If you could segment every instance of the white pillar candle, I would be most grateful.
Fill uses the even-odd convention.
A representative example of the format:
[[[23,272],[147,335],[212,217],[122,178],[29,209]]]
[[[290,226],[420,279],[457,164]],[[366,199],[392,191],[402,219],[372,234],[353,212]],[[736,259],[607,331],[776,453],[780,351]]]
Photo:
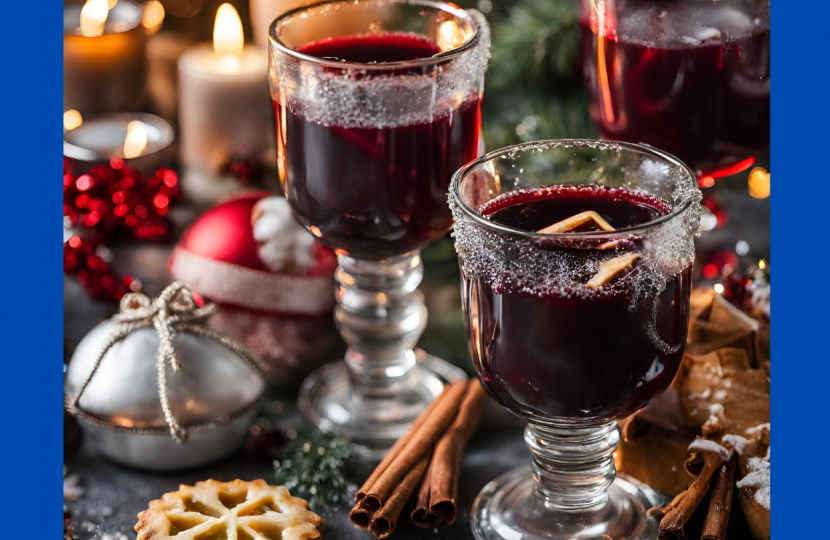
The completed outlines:
[[[243,44],[241,21],[233,8],[224,3],[217,13],[213,44],[208,43],[195,46],[184,52],[178,59],[179,81],[179,133],[181,158],[184,166],[215,174],[232,158],[260,157],[272,149],[272,114],[268,86],[268,62],[266,49]]]
[[[72,111],[65,114],[65,124],[67,128],[64,133],[64,154],[68,159],[69,172],[76,176],[88,173],[94,165],[109,164],[114,159],[122,160],[125,164],[147,176],[154,174],[159,167],[169,168],[172,163],[172,144],[174,140],[173,128],[164,120],[154,115],[141,113],[114,113],[95,115],[84,119]]]
[[[129,0],[119,0],[111,10],[106,0],[91,0],[85,4],[72,4],[64,7],[64,110],[78,110],[83,114],[109,111],[140,110],[146,102],[146,32],[142,25],[142,8]]]

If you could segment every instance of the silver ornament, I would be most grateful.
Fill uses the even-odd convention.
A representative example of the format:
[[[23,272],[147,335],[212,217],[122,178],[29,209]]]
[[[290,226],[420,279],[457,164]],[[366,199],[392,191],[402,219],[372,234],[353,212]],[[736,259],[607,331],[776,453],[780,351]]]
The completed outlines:
[[[71,411],[79,420],[86,434],[100,453],[115,461],[138,468],[159,471],[168,471],[201,466],[227,456],[239,446],[253,421],[265,387],[264,377],[249,360],[208,336],[174,329],[172,342],[175,355],[162,361],[165,366],[165,393],[172,419],[166,417],[160,396],[159,355],[160,338],[158,330],[152,326],[131,330],[122,340],[110,344],[112,336],[125,330],[125,323],[116,319],[123,316],[123,302],[122,314],[99,324],[81,340],[74,353],[66,374],[65,393]],[[181,429],[180,441],[172,434],[174,426]],[[175,310],[166,308],[162,310],[168,317]],[[99,362],[99,355],[111,345]]]

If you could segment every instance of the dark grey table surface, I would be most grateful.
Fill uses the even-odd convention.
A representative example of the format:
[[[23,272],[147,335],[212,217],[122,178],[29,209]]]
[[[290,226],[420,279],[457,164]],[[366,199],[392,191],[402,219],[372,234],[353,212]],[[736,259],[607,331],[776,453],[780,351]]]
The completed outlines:
[[[79,500],[66,502],[67,509],[71,512],[77,540],[132,540],[137,536],[133,529],[138,513],[147,508],[149,502],[165,493],[177,490],[180,483],[190,484],[210,478],[225,481],[236,479],[251,480],[259,478],[268,479],[274,473],[270,463],[249,461],[242,450],[228,459],[213,465],[183,472],[167,473],[151,473],[126,468],[97,455],[89,445],[85,444],[76,454],[68,458],[65,463],[70,473],[78,475],[84,494]],[[530,454],[522,440],[523,423],[491,401],[488,405],[483,421],[463,458],[459,489],[459,516],[451,526],[432,530],[415,528],[403,513],[393,537],[400,540],[428,538],[435,540],[456,539],[473,539],[469,523],[469,511],[476,496],[483,486],[495,477],[516,467],[527,467],[529,475]],[[351,525],[348,518],[350,507],[313,508],[323,519],[326,540],[371,540],[372,535]],[[299,422],[296,412],[290,410],[279,420],[288,426]],[[369,467],[353,471],[355,484],[360,484],[371,471]]]
[[[65,503],[72,514],[78,540],[133,540],[136,536],[133,530],[137,513],[146,508],[149,501],[178,488],[181,483],[189,484],[209,478],[221,480],[269,478],[272,473],[271,464],[247,460],[242,452],[222,462],[203,468],[184,472],[160,474],[127,469],[97,455],[85,444],[77,453],[67,458],[65,463],[71,473],[79,476],[79,484],[85,491],[83,498]],[[487,482],[516,467],[529,467],[530,455],[522,440],[523,422],[491,401],[478,432],[464,456],[459,491],[460,514],[454,525],[432,531],[425,531],[412,526],[407,517],[402,518],[393,537],[400,540],[427,538],[438,540],[473,538],[469,524],[469,511],[476,495]],[[733,249],[740,239],[752,246],[745,259],[752,260],[769,255],[769,200],[750,199],[746,191],[746,172],[722,181],[716,192],[707,191],[723,201],[728,201],[729,225],[703,235],[697,240],[698,256],[716,249]],[[65,279],[65,340],[74,344],[100,319],[109,315],[104,305],[87,300],[77,280]],[[147,293],[156,294],[169,279],[164,268],[171,247],[148,244],[137,250],[127,248],[116,257],[147,284]],[[355,528],[349,523],[347,506],[327,509],[314,508],[324,519],[327,540],[368,540],[373,538],[369,533]],[[284,428],[301,421],[288,403],[286,411],[278,421]],[[363,471],[353,471],[355,484],[360,484],[371,471],[367,468]],[[428,296],[430,312],[436,314],[440,303]],[[458,302],[454,287],[451,293],[453,304]],[[429,287],[429,271],[424,286]]]

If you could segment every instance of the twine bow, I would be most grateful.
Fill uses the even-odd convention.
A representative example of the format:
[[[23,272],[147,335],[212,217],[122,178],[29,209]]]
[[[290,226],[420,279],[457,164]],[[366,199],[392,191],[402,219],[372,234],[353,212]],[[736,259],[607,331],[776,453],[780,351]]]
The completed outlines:
[[[93,378],[101,362],[112,346],[126,338],[131,333],[141,328],[154,327],[158,334],[160,343],[157,357],[159,398],[166,422],[169,427],[171,436],[181,443],[189,441],[188,430],[179,424],[174,415],[170,406],[167,385],[167,363],[177,373],[181,367],[172,341],[177,331],[206,337],[221,344],[245,359],[256,371],[265,376],[267,369],[257,357],[241,343],[204,325],[206,321],[216,310],[215,304],[207,304],[201,307],[197,306],[189,289],[179,282],[174,282],[162,291],[158,297],[153,299],[141,293],[131,293],[124,296],[120,303],[120,312],[113,317],[114,321],[121,324],[121,329],[110,337],[99,354],[90,373],[69,405],[71,410],[79,412],[78,403],[84,391]]]

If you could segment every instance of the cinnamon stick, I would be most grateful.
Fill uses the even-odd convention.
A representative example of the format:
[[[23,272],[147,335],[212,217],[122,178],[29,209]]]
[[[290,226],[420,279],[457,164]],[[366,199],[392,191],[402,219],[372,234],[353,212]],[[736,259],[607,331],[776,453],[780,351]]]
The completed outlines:
[[[657,520],[659,523],[665,516],[670,511],[684,498],[688,490],[685,490],[680,493],[670,502],[661,506],[653,507],[646,511],[647,516],[651,517]]]
[[[390,449],[379,464],[358,491],[355,497],[355,504],[350,513],[350,522],[359,527],[368,530],[374,511],[361,504],[366,495],[381,475],[388,467],[390,463],[396,459],[412,437],[421,427],[439,402],[446,397],[450,386],[446,386],[440,394],[425,409],[414,421],[410,428]]]
[[[424,457],[428,457],[433,446],[453,422],[458,412],[459,407],[468,385],[467,380],[460,380],[452,384],[444,397],[438,402],[418,429],[413,431],[412,435],[395,458],[390,460],[387,467],[377,478],[370,488],[366,490],[364,498],[357,503],[370,513],[378,511],[384,504],[401,481]]]
[[[431,524],[429,513],[429,507],[430,485],[429,479],[431,475],[434,459],[430,463],[430,464],[419,486],[415,508],[410,515],[411,521],[417,526],[424,528],[430,528]]]
[[[705,520],[701,540],[725,540],[729,520],[732,506],[733,489],[736,466],[736,460],[734,456],[720,467],[714,478],[710,496],[709,506]]]
[[[417,505],[411,516],[413,523],[419,527],[432,528],[453,523],[457,514],[456,502],[460,469],[463,451],[474,433],[480,421],[486,399],[486,393],[479,381],[475,380],[470,383],[459,409],[459,413],[452,425],[436,444],[429,467],[422,481],[419,489]]]
[[[681,500],[670,510],[666,514],[660,523],[659,530],[661,537],[668,539],[685,539],[683,528],[701,501],[709,490],[711,478],[725,462],[731,458],[731,451],[713,441],[702,439],[694,440],[688,449],[693,454],[686,463],[686,467],[690,474],[696,474],[697,477]]]
[[[429,454],[419,460],[398,485],[380,509],[374,513],[369,529],[376,538],[384,538],[390,535],[396,527],[397,519],[405,505],[423,477],[429,462]]]
[[[382,460],[358,491],[356,495],[356,501],[362,500],[368,491],[386,469],[391,462],[397,457],[412,437],[426,420],[429,415],[435,407],[446,395],[449,390],[449,386],[445,386],[443,390],[424,410],[421,414],[416,417],[411,427],[403,436],[399,438],[386,454]]]

